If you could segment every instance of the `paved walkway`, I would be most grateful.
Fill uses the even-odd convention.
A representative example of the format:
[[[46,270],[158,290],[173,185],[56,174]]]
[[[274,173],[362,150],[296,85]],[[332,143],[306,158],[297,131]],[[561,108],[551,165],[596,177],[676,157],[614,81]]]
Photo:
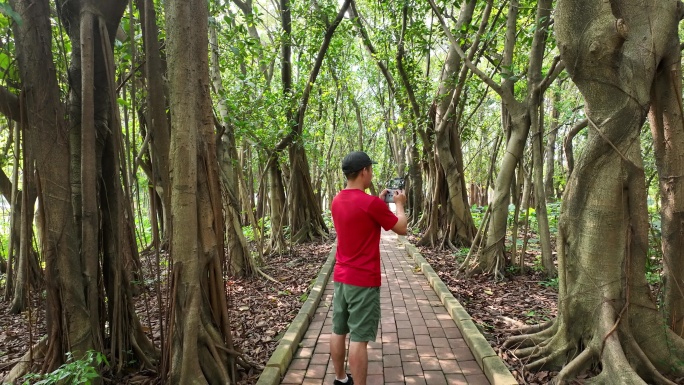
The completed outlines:
[[[404,249],[397,246],[397,236],[388,232],[383,232],[381,244],[382,270],[381,305],[382,313],[380,330],[376,341],[369,343],[368,385],[426,384],[430,385],[485,384],[489,382],[473,356],[456,325],[422,273],[414,270],[415,264]],[[334,378],[333,364],[330,358],[329,343],[332,321],[332,301],[333,285],[331,276],[315,315],[281,383],[285,384],[332,385]]]

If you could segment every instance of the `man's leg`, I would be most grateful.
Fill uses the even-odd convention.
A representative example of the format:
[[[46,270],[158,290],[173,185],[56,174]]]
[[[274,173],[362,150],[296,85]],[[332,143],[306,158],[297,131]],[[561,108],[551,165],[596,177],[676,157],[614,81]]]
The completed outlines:
[[[355,381],[355,385],[366,385],[366,380],[368,368],[368,364],[367,341],[357,342],[352,341],[350,344],[349,353],[349,364],[352,375]]]
[[[330,339],[330,351],[335,371],[336,378],[343,381],[346,377],[345,366],[344,367],[346,348],[345,350],[346,338],[346,334],[342,335],[336,334],[332,331]]]

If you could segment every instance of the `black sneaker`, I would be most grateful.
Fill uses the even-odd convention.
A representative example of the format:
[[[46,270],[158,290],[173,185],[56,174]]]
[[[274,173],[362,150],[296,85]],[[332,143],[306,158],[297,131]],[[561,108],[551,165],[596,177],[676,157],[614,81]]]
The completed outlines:
[[[333,384],[336,385],[353,385],[354,383],[353,379],[351,375],[352,374],[347,373],[348,380],[346,381],[348,382],[343,382],[336,379],[334,380]]]

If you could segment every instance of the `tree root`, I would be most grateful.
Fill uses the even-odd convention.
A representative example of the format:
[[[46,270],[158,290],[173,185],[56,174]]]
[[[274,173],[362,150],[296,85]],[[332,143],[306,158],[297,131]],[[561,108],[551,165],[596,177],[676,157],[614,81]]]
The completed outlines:
[[[540,332],[555,326],[556,324],[555,320],[550,320],[541,324],[529,325],[518,328],[512,329],[505,329],[502,331],[517,335],[528,334],[532,334]]]
[[[261,371],[265,368],[260,365],[249,360],[247,356],[243,353],[224,347],[225,346],[216,345],[215,347],[228,353],[236,358],[236,363],[242,367],[245,371],[249,371],[251,369],[261,370]]]
[[[526,370],[531,371],[539,370],[546,367],[548,365],[554,365],[562,358],[566,356],[567,352],[571,347],[567,344],[560,349],[557,349],[554,344],[550,343],[548,346],[544,346],[532,355],[529,356],[529,358],[540,358],[535,361],[530,362],[524,365]]]
[[[268,280],[278,284],[280,285],[281,283],[261,270],[260,268],[256,267],[256,271],[261,275]]]
[[[596,354],[591,348],[585,348],[580,354],[563,367],[554,380],[554,383],[559,384],[564,384],[568,382],[572,378],[576,377],[580,373],[588,368],[591,363],[591,361],[595,358]]]
[[[513,347],[518,348],[524,348],[540,344],[547,340],[555,334],[556,328],[551,325],[551,327],[544,328],[540,328],[541,330],[537,332],[526,334],[522,334],[513,336],[507,339],[503,345],[503,348],[509,348]],[[535,330],[534,328],[529,330]]]
[[[6,376],[5,378],[0,378],[3,384],[7,383],[12,384],[16,383],[20,378],[27,374],[31,370],[31,366],[35,360],[44,358],[47,350],[47,336],[44,336],[28,351],[19,359],[10,363],[13,367],[10,372]]]
[[[509,348],[522,349],[539,346],[546,342],[552,335],[547,330],[542,332],[528,335],[515,336],[511,337],[504,343],[503,348]]]
[[[504,348],[516,347],[510,353],[524,364],[523,369],[528,371],[561,369],[552,383],[557,384],[568,383],[579,374],[593,366],[601,368],[601,373],[585,382],[588,384],[610,385],[615,384],[643,384],[672,385],[676,384],[666,376],[679,376],[683,369],[677,362],[683,353],[684,342],[676,336],[671,336],[668,330],[662,334],[652,333],[653,329],[640,327],[629,323],[624,315],[633,310],[616,310],[611,303],[606,302],[602,304],[596,315],[597,319],[583,323],[563,323],[560,318],[544,324],[527,327],[521,331],[530,333],[510,337],[504,344]],[[649,318],[648,314],[638,313],[644,317]],[[664,348],[665,344],[670,349],[670,353]]]
[[[662,385],[676,385],[674,382],[664,377],[660,372],[653,364],[633,337],[631,335],[626,337],[626,343],[629,348],[631,353],[635,355],[643,365],[643,369],[648,373],[648,377],[650,377],[655,384]]]

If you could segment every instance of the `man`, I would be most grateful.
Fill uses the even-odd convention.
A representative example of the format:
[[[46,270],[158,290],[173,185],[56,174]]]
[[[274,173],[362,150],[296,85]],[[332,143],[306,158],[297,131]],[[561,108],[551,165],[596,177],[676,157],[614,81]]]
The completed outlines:
[[[357,385],[365,385],[368,367],[367,343],[376,339],[380,315],[381,264],[379,247],[381,228],[403,235],[407,233],[407,219],[403,209],[407,196],[401,191],[397,191],[393,198],[396,207],[397,215],[391,212],[384,200],[388,190],[383,190],[379,197],[366,194],[365,190],[370,187],[373,175],[372,166],[373,162],[365,152],[356,151],[348,154],[342,161],[342,169],[347,180],[347,186],[332,200],[332,216],[337,235],[336,262],[334,272],[333,327],[330,343],[330,347],[336,378],[333,385],[354,385],[354,378]],[[344,366],[346,336],[350,333],[349,362],[351,374],[345,373]]]

